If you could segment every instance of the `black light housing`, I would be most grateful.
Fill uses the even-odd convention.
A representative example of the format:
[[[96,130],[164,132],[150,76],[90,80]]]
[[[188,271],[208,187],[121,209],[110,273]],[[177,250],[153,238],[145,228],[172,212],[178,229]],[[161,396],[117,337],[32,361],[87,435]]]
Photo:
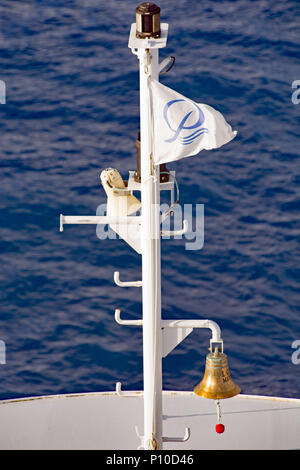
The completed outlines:
[[[153,3],[146,2],[139,5],[136,9],[136,37],[140,39],[151,38],[159,38],[161,34],[160,25],[160,7]]]

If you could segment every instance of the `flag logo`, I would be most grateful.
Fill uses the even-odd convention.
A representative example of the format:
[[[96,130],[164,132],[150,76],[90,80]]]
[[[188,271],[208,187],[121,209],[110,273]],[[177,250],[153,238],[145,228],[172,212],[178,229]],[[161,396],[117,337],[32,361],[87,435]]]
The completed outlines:
[[[182,145],[189,145],[192,143],[201,135],[209,132],[207,128],[201,127],[205,120],[205,117],[199,106],[195,102],[193,105],[197,113],[197,121],[193,124],[189,125],[185,125],[189,118],[194,112],[194,110],[187,113],[183,118],[176,129],[172,128],[169,121],[168,116],[168,111],[170,107],[179,102],[184,102],[184,99],[176,99],[168,102],[163,109],[163,113],[164,119],[170,130],[174,133],[172,137],[163,141],[171,143],[178,139]],[[188,135],[184,137],[181,136],[182,131],[186,130],[196,130]]]
[[[197,103],[189,99],[155,80],[151,80],[149,85],[152,110],[153,140],[152,139],[153,160],[156,165],[173,161],[186,157],[198,154],[202,150],[208,150],[218,148],[231,141],[236,135],[221,113],[207,104]]]

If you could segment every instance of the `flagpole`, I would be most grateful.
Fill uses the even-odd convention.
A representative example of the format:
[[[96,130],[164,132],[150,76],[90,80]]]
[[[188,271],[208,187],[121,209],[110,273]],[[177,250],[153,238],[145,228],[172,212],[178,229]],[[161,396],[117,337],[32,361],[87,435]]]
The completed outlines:
[[[144,449],[162,449],[162,359],[161,308],[161,258],[159,209],[160,205],[160,182],[159,167],[154,167],[152,159],[152,113],[150,99],[149,80],[153,79],[158,80],[158,49],[140,49],[138,54],[140,67],[140,118],[141,140],[141,189],[142,211],[141,233],[142,253],[142,282],[143,324],[143,364],[144,386]]]

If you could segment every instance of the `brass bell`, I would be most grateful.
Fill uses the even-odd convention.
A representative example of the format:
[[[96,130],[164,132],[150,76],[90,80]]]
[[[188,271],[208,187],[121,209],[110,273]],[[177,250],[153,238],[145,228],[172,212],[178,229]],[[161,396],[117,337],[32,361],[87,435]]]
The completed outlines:
[[[217,347],[214,352],[209,353],[206,358],[206,367],[204,376],[202,380],[194,389],[194,393],[202,397],[216,400],[229,398],[237,395],[241,392],[241,388],[232,380],[229,370],[227,356],[223,352],[219,352]]]

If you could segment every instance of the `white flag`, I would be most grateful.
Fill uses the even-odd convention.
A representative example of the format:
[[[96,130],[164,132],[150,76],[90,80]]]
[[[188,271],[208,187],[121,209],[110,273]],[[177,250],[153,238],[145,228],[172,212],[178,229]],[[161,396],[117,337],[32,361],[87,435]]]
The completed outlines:
[[[177,160],[186,157],[197,154],[204,149],[208,150],[220,147],[233,139],[237,134],[225,120],[221,113],[208,105],[194,102],[171,89],[152,79],[150,83],[153,117],[154,132],[153,145],[153,159],[155,164],[159,164]]]

